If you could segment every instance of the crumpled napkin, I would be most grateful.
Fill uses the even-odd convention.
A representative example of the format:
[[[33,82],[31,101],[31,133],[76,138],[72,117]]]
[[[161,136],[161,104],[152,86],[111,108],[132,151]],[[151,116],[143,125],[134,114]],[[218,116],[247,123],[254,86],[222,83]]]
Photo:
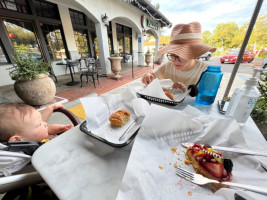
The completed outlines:
[[[197,109],[189,105],[187,105],[182,112],[182,113],[190,118],[195,120],[203,124],[204,127],[206,127],[210,125],[210,124],[216,119],[212,117]]]
[[[187,140],[192,137],[199,133],[203,130],[203,126],[200,122],[193,120],[176,110],[168,108],[153,104],[152,103],[149,109],[143,122],[140,133],[144,137],[158,139],[160,138],[169,141],[167,142],[182,141]]]
[[[0,176],[8,176],[15,172],[19,171],[21,169],[28,164],[31,160],[31,156],[27,155],[23,153],[12,152],[0,150]]]
[[[142,90],[138,91],[141,94],[149,96],[167,100],[171,101],[171,99],[166,96],[162,89],[163,88],[165,88],[169,90],[174,94],[174,100],[178,102],[182,101],[185,97],[187,94],[188,93],[184,93],[180,90],[176,89],[172,89],[173,81],[170,79],[164,79],[158,80],[160,79],[154,79],[153,81]]]
[[[246,199],[264,199],[267,197],[260,194],[240,189],[230,188],[222,188],[214,194],[208,186],[199,186],[179,177],[175,173],[175,164],[190,171],[194,172],[192,166],[184,163],[185,157],[184,153],[186,149],[181,146],[180,141],[175,140],[171,143],[167,133],[167,137],[159,138],[163,135],[159,134],[157,139],[150,137],[144,137],[144,135],[149,134],[144,120],[143,126],[140,131],[135,140],[124,176],[120,190],[117,196],[117,200],[121,200],[126,199],[130,200],[141,199],[175,199],[180,196],[183,200],[190,199],[202,200],[206,199],[221,200],[221,199],[234,200],[237,193]],[[240,147],[244,148],[247,146],[241,130],[235,120],[221,119],[211,121],[210,125],[204,129],[201,134],[197,134],[185,142],[197,142],[203,144],[217,145],[233,147]],[[232,159],[234,165],[233,170],[233,178],[232,182],[240,183],[264,187],[267,187],[267,173],[259,166],[259,162],[252,156],[250,156],[228,152],[223,152],[223,157]],[[151,126],[154,126],[161,122],[162,119],[158,118]],[[183,121],[177,121],[177,127],[181,126]],[[171,120],[172,115],[163,117]],[[176,152],[171,151],[173,147],[177,148]],[[193,195],[188,195],[190,191]],[[151,117],[150,115],[145,117]]]
[[[124,143],[127,137],[123,140],[119,141],[119,139],[126,130],[128,136],[132,135],[139,127],[138,124],[134,125],[128,130],[128,128],[136,119],[139,115],[136,114],[132,102],[137,99],[136,93],[129,86],[123,94],[108,94],[95,97],[91,97],[81,98],[80,100],[82,104],[86,114],[87,129],[93,133],[93,134],[98,136],[112,143],[116,144],[120,144]],[[120,127],[111,127],[109,120],[110,115],[120,109],[127,109],[130,113],[130,117],[124,126]]]

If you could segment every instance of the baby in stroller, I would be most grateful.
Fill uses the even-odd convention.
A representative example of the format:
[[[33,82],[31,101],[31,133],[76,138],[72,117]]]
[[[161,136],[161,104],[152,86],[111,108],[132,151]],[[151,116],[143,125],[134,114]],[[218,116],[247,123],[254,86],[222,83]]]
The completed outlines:
[[[63,108],[63,105],[59,104],[53,104],[47,107],[41,112],[37,111],[34,107],[24,104],[19,104],[8,103],[0,105],[0,142],[15,141],[32,141],[41,142],[41,141],[57,134],[68,130],[72,128],[72,124],[64,125],[58,124],[54,124],[48,125],[46,122],[49,118],[54,110],[59,108]]]
[[[33,107],[23,104],[7,103],[0,105],[0,142],[17,142],[30,141],[41,142],[45,139],[52,137],[59,133],[64,132],[72,128],[72,124],[65,125],[55,124],[48,125],[46,122],[49,118],[54,110],[64,107],[60,104],[54,104],[49,106],[41,112],[38,111]],[[25,154],[21,152],[6,152],[1,149],[0,152],[0,176],[4,182],[16,172],[21,170],[22,168],[28,173],[23,175],[23,178],[18,177],[9,181],[4,185],[10,185],[10,192],[5,193],[4,197],[2,199],[0,193],[0,199],[4,200],[13,199],[58,199],[54,193],[50,189],[43,181],[42,179],[29,163],[30,163],[31,156]],[[21,188],[20,184],[23,185],[22,180],[32,185]],[[9,191],[4,188],[1,188],[0,192]],[[26,171],[30,170],[30,174]],[[14,176],[20,176],[19,174]],[[8,163],[6,158],[8,158]]]

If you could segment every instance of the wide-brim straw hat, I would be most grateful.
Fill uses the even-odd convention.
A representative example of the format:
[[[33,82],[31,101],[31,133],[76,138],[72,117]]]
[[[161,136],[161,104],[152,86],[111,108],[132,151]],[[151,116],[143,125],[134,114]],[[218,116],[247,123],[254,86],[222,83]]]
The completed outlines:
[[[200,23],[196,22],[191,22],[193,23],[185,24],[181,24],[175,25],[172,31],[171,35],[170,44],[158,50],[157,53],[158,57],[162,57],[163,54],[167,53],[171,53],[181,57],[181,58],[188,59],[195,59],[207,52],[209,51],[211,52],[215,52],[216,48],[202,43],[202,36],[201,27]]]

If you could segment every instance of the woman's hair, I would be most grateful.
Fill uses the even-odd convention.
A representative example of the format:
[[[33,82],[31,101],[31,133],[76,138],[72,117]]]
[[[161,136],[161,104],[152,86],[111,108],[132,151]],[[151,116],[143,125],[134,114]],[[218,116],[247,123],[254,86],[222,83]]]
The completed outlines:
[[[15,134],[19,134],[25,128],[23,127],[24,119],[25,115],[32,112],[34,108],[28,105],[24,104],[19,104],[8,103],[0,105],[0,142],[6,142],[8,141],[10,137],[14,136]]]

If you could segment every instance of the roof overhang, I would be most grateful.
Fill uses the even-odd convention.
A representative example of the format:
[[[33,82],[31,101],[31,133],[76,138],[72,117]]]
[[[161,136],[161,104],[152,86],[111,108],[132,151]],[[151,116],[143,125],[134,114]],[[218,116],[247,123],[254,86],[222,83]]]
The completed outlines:
[[[172,23],[156,8],[147,0],[128,0],[126,2],[134,6],[143,12],[147,14],[153,19],[159,23],[161,27],[171,27],[172,25]]]

